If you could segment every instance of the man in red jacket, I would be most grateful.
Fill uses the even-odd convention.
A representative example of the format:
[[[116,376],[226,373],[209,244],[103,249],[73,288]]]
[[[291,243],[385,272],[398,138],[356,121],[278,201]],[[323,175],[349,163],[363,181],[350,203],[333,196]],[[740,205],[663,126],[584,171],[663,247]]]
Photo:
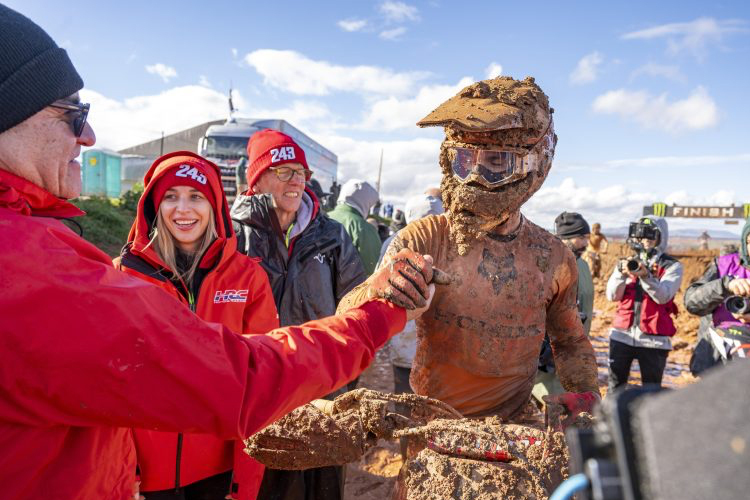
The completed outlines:
[[[16,12],[0,4],[0,290],[0,482],[3,499],[125,499],[131,497],[135,476],[135,453],[129,428],[212,434],[225,439],[245,438],[298,406],[337,389],[360,373],[371,361],[376,350],[428,305],[433,289],[431,259],[411,253],[398,255],[393,264],[379,273],[370,289],[372,297],[390,297],[413,311],[374,299],[341,315],[248,338],[237,335],[219,325],[206,323],[158,287],[113,269],[109,257],[57,220],[84,214],[66,200],[80,194],[79,148],[95,144],[94,132],[86,122],[88,106],[79,102],[77,92],[84,85],[65,53],[40,27]]]

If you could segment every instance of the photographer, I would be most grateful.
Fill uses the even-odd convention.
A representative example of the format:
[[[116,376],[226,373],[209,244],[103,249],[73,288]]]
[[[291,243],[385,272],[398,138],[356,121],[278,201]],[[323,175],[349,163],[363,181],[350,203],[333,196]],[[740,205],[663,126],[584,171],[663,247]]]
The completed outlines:
[[[748,255],[748,246],[750,242],[750,219],[743,228],[740,243],[741,251],[723,255],[711,262],[701,278],[691,284],[685,293],[684,300],[686,309],[692,314],[701,316],[698,338],[698,342],[690,361],[691,372],[696,376],[717,363],[720,355],[714,350],[708,336],[708,329],[713,326],[725,327],[741,323],[750,323],[750,314],[733,314],[727,307],[726,300],[732,296],[745,298],[745,303],[750,294],[750,259]],[[741,298],[738,305],[743,304]]]
[[[678,311],[673,301],[682,281],[683,267],[676,259],[665,253],[668,241],[668,226],[664,219],[653,217],[641,217],[638,222],[630,224],[628,242],[636,254],[629,259],[621,259],[608,280],[606,292],[608,300],[619,302],[610,334],[609,371],[609,392],[627,383],[633,358],[638,360],[643,384],[651,383],[660,385],[668,354],[672,347],[670,338],[676,331],[671,315]]]

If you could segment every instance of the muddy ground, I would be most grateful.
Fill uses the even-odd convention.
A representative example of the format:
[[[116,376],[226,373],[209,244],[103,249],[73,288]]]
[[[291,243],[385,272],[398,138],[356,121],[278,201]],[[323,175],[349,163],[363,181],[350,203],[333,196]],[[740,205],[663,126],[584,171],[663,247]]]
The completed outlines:
[[[672,388],[686,385],[695,381],[688,369],[688,364],[696,338],[698,318],[691,315],[684,309],[682,298],[684,291],[691,282],[701,276],[711,259],[719,254],[715,251],[681,250],[673,254],[684,266],[683,285],[675,300],[680,310],[676,319],[677,333],[673,339],[674,350],[670,352],[664,378],[664,385]],[[380,441],[377,446],[367,452],[360,462],[348,465],[345,495],[345,500],[389,500],[402,462],[397,443]],[[606,393],[607,375],[608,332],[611,324],[616,304],[607,301],[605,295],[606,280],[614,267],[618,255],[627,255],[627,248],[623,245],[611,245],[608,254],[602,256],[602,266],[604,278],[595,281],[594,318],[591,331],[591,339],[596,352],[601,393]],[[359,387],[365,387],[381,391],[393,391],[393,376],[387,353],[381,350],[374,362],[361,377]],[[639,369],[635,361],[629,383],[636,385],[640,383]]]

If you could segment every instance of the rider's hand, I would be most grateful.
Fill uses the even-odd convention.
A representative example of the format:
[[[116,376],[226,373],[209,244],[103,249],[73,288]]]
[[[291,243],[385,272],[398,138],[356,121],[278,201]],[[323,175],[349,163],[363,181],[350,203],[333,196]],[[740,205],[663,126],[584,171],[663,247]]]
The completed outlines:
[[[367,294],[371,298],[383,298],[409,311],[424,308],[428,305],[431,295],[428,284],[432,281],[433,275],[431,255],[422,256],[405,247],[390,258],[388,262],[375,272],[369,282]]]
[[[732,294],[741,296],[750,297],[750,279],[733,279],[728,283],[727,287]]]
[[[435,292],[435,284],[431,283],[428,287],[428,293],[429,295],[427,299],[426,304],[422,307],[410,310],[408,308],[406,311],[406,317],[407,321],[417,320],[421,315],[429,309],[431,302]]]
[[[592,392],[576,393],[568,392],[560,394],[543,396],[544,402],[550,405],[558,405],[563,407],[566,417],[562,422],[562,427],[565,428],[573,424],[577,416],[582,412],[591,413],[594,406],[601,399],[599,394]]]

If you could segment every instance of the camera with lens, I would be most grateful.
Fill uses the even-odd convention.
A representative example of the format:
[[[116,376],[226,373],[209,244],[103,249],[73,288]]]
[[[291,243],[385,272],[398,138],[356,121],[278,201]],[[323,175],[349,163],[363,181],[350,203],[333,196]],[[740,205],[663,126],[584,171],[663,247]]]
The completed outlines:
[[[634,222],[629,225],[628,239],[639,239],[643,238],[653,240],[659,240],[659,229],[653,224],[642,222]]]
[[[645,265],[642,260],[636,257],[635,257],[628,259],[625,266],[628,271],[632,273],[637,271],[642,265]]]
[[[725,299],[724,304],[728,311],[733,314],[737,314],[742,315],[750,313],[750,298],[741,296],[734,295]]]

